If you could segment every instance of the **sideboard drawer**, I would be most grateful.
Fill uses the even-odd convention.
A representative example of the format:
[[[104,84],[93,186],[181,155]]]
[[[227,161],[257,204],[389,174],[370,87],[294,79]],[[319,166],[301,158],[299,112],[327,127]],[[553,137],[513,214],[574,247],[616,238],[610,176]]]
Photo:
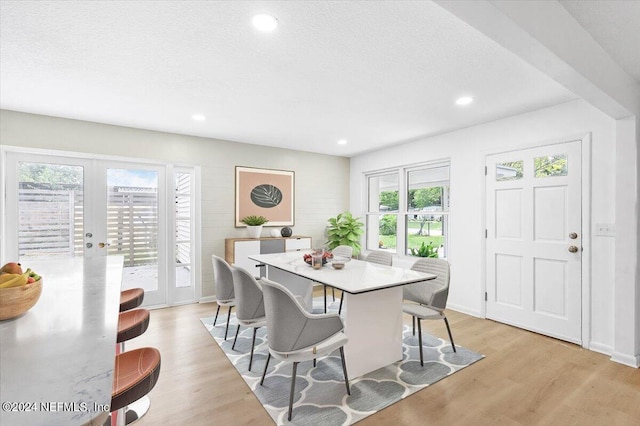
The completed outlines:
[[[299,238],[291,238],[285,240],[285,251],[295,251],[306,250],[311,249],[311,238],[306,238],[303,237]]]

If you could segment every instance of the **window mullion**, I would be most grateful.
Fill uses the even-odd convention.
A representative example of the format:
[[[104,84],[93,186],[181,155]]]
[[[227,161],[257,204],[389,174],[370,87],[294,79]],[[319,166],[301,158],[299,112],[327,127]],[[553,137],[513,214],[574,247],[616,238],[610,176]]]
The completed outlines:
[[[407,197],[408,193],[407,186],[407,169],[402,168],[398,169],[399,181],[399,196],[398,194],[399,201],[397,222],[396,237],[397,245],[396,243],[397,251],[396,249],[397,254],[402,256],[406,255],[407,250],[406,237],[406,232],[407,206],[408,202]]]

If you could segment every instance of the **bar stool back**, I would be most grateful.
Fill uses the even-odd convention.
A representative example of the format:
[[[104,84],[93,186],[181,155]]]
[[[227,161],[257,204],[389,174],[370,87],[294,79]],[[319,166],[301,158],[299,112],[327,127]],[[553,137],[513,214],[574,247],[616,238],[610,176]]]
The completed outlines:
[[[147,330],[150,319],[150,312],[143,308],[141,309],[133,309],[119,313],[117,343],[120,345],[117,357],[125,353],[124,342],[132,339],[141,335]],[[149,398],[145,395],[132,401],[131,405],[127,406],[126,410],[122,410],[122,414],[117,417],[120,424],[129,424],[142,417],[148,411],[150,404]],[[116,389],[114,384],[114,390]]]
[[[125,352],[116,356],[115,364],[114,379],[110,409],[112,413],[119,410],[117,417],[117,424],[122,425],[127,424],[138,419],[128,418],[130,416],[125,416],[124,408],[145,397],[154,387],[159,377],[161,361],[160,353],[156,348],[146,347]]]
[[[136,308],[142,304],[144,297],[144,290],[141,288],[132,288],[134,289],[125,290],[121,292],[120,302],[120,306],[119,311],[122,312],[132,309]]]
[[[121,351],[124,351],[124,342],[130,340],[143,334],[147,330],[150,319],[150,312],[143,308],[141,309],[134,309],[119,313],[117,343],[121,343]]]

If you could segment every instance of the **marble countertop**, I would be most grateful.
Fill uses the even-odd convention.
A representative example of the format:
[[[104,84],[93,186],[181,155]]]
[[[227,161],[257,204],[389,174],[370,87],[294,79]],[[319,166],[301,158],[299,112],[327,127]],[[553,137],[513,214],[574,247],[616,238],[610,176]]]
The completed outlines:
[[[30,267],[43,277],[43,289],[39,302],[27,312],[16,318],[0,322],[0,396],[1,402],[0,425],[80,425],[108,411],[111,398],[123,262],[122,256],[88,258],[22,259],[23,268]]]
[[[317,270],[305,263],[301,252],[288,252],[286,253],[279,253],[249,256],[250,259],[263,263],[308,279],[313,281],[331,286],[351,294],[356,294],[428,280],[435,279],[436,275],[411,270],[398,267],[381,265],[353,259],[346,263],[344,269],[336,270],[328,264]]]

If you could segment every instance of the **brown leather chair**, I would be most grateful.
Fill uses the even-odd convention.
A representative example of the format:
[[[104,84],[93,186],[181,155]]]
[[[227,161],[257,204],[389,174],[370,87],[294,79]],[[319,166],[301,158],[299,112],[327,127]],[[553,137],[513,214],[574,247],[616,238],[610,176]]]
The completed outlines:
[[[110,408],[112,412],[123,408],[138,400],[149,393],[155,385],[159,377],[161,362],[160,352],[156,348],[146,347],[125,352],[116,356],[112,396]]]
[[[144,309],[133,309],[119,313],[118,328],[117,343],[121,343],[139,336],[145,332],[148,327],[150,319],[150,314],[148,310]]]
[[[137,308],[139,306],[142,304],[144,297],[144,290],[141,288],[135,288],[133,289],[125,290],[121,292],[120,301],[120,306],[119,311],[122,312]]]
[[[117,391],[118,361],[122,355],[130,353],[125,351],[124,342],[139,336],[145,332],[148,327],[150,319],[150,315],[149,310],[143,309],[133,309],[119,313],[117,342],[120,346],[116,359],[116,371],[114,375],[114,384],[113,391],[115,396]],[[150,401],[146,393],[135,392],[139,396],[136,398],[124,397],[133,404],[126,403],[126,408],[122,409],[118,415],[124,417],[116,424],[125,425],[132,423],[145,415],[150,405]],[[105,425],[111,426],[111,418]],[[112,412],[118,410],[111,407]],[[148,391],[154,386],[152,384]],[[127,381],[123,379],[121,383]],[[128,375],[132,375],[129,371]],[[123,386],[120,386],[121,391]]]

